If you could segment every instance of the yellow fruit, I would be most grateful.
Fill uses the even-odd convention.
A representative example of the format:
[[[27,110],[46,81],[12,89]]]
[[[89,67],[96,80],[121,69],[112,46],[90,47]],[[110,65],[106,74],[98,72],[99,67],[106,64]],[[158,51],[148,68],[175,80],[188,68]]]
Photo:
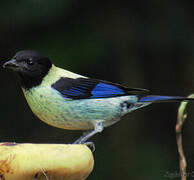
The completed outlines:
[[[89,148],[85,145],[58,144],[27,144],[5,143],[0,143],[0,180],[82,180],[86,179],[91,172],[93,168],[94,162],[92,153]]]

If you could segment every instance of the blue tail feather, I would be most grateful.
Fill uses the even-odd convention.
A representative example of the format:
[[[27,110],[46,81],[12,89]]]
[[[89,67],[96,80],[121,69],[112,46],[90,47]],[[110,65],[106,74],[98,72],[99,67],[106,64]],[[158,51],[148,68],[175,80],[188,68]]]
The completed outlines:
[[[139,102],[154,102],[169,101],[176,101],[176,100],[178,101],[189,100],[189,98],[177,96],[160,96],[154,95],[156,96],[152,95],[154,96],[149,96],[141,97],[139,100]]]

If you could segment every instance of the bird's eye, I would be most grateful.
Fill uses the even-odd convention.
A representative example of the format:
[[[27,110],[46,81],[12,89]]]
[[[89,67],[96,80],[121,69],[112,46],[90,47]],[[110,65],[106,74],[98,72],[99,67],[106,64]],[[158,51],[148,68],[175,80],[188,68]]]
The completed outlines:
[[[33,59],[30,59],[26,60],[26,63],[29,65],[33,65],[35,63],[31,60]]]

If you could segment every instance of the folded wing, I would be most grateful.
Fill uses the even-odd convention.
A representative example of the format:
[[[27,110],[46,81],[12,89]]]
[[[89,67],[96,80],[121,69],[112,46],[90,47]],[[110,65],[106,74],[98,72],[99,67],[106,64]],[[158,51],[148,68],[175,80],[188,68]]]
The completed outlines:
[[[135,88],[129,88],[113,83],[95,79],[87,78],[79,78],[75,79],[69,78],[60,78],[57,82],[52,85],[52,88],[56,89],[58,91],[65,97],[73,99],[87,99],[106,98],[115,97],[120,96],[133,95],[137,93],[146,93],[149,91],[145,89]]]

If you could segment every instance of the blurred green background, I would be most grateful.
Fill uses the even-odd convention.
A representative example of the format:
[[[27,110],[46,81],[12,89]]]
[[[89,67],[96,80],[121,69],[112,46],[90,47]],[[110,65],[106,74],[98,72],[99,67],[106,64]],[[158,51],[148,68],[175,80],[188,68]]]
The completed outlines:
[[[17,0],[13,1],[1,0],[0,5],[0,64],[11,58],[18,50],[27,49],[38,50],[51,58],[54,64],[74,72],[95,78],[102,79],[123,84],[130,87],[138,87],[150,89],[152,94],[171,95],[188,95],[194,92],[194,4],[192,0],[183,1],[151,0],[127,1],[95,0],[91,1],[65,0]],[[106,129],[91,140],[96,143],[95,160],[95,168],[87,180],[106,180],[131,179],[140,180],[144,179],[155,180],[176,178],[179,168],[179,163],[174,130],[177,110],[179,103],[164,103],[162,104],[155,104],[127,115],[120,122]],[[17,83],[17,78],[13,72],[8,72],[1,68],[0,74],[1,82],[1,99],[0,104],[1,114],[0,141],[7,141],[45,143],[70,143],[80,136],[81,132],[62,130],[47,125],[36,118],[31,112]],[[194,104],[188,107],[189,116],[184,127],[184,148],[188,162],[188,170],[194,177]],[[189,176],[188,180],[194,178]]]

